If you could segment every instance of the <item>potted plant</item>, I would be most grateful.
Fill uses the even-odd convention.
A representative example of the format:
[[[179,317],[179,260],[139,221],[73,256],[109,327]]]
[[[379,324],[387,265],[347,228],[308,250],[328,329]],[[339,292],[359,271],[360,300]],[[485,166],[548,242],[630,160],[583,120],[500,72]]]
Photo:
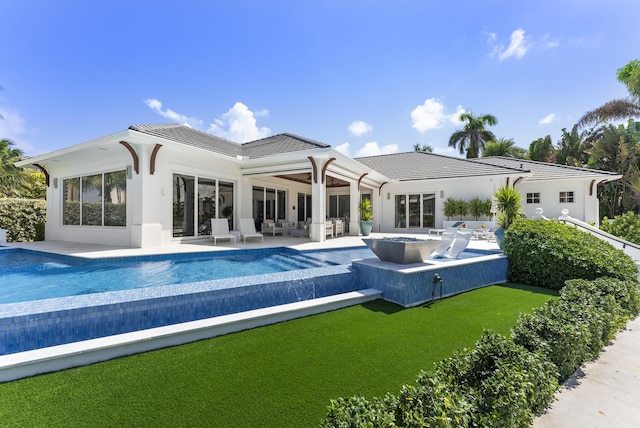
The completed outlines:
[[[370,234],[372,227],[372,221],[373,217],[371,201],[368,199],[364,199],[359,203],[360,221],[360,229],[363,236],[367,236]]]
[[[521,208],[521,196],[514,187],[504,186],[497,189],[494,195],[496,202],[496,206],[498,214],[498,228],[495,232],[496,241],[501,249],[503,246],[504,238],[504,234],[506,230],[516,218]]]

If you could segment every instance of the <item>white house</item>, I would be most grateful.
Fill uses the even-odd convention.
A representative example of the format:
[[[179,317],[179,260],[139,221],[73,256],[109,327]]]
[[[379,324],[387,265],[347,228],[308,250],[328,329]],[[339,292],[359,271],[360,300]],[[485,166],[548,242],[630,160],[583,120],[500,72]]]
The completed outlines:
[[[597,186],[604,182],[619,179],[621,175],[593,170],[502,158],[463,159],[421,152],[413,152],[353,159],[343,155],[326,144],[290,134],[281,134],[242,144],[236,143],[178,124],[132,126],[121,132],[21,161],[16,166],[38,168],[47,176],[47,210],[46,239],[140,247],[158,246],[176,241],[209,237],[211,218],[228,218],[232,229],[238,226],[240,218],[253,218],[259,231],[266,220],[290,223],[294,229],[307,227],[312,241],[325,240],[325,218],[342,218],[350,235],[358,235],[358,202],[365,197],[371,199],[374,210],[374,232],[418,232],[443,226],[443,202],[448,197],[461,199],[490,198],[496,187],[513,184],[522,194],[526,216],[532,216],[536,207],[542,207],[546,216],[558,216],[563,208],[568,208],[573,217],[589,222],[598,222]]]

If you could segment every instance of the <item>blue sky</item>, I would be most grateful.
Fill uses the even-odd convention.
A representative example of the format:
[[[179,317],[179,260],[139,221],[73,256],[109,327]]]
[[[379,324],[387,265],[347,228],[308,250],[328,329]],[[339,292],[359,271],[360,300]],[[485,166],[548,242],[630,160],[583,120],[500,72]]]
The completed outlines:
[[[570,128],[584,112],[628,93],[616,79],[616,70],[640,55],[639,1],[629,0],[443,1],[374,0],[278,1],[90,1],[0,0],[0,57],[2,64],[0,71],[0,138],[9,138],[30,157],[121,131],[134,124],[177,122],[239,142],[289,132],[330,144],[353,157],[412,150],[415,143],[431,145],[437,153],[459,155],[447,145],[450,134],[463,126],[455,120],[461,111],[496,115],[498,124],[490,129],[500,138],[512,138],[521,148],[549,134],[556,143],[563,128]]]

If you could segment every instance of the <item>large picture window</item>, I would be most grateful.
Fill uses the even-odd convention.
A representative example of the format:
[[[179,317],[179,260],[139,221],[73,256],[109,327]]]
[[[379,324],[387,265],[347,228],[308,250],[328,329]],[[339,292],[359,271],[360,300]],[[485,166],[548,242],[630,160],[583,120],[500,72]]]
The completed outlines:
[[[395,196],[395,224],[396,228],[433,228],[435,225],[435,194],[431,193],[423,194],[404,194]]]
[[[71,178],[63,180],[64,201],[63,212],[63,225],[92,226],[126,226],[126,170],[118,171]]]

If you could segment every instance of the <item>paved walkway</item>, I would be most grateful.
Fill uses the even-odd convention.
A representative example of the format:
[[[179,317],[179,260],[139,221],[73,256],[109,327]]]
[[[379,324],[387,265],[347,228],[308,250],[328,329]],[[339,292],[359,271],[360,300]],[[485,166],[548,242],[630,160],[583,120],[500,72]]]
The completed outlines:
[[[596,361],[587,364],[573,377],[566,382],[565,386],[557,396],[558,399],[545,414],[534,420],[533,428],[592,428],[610,428],[640,427],[640,316],[628,323],[626,330],[618,333],[611,345],[607,346]]]

